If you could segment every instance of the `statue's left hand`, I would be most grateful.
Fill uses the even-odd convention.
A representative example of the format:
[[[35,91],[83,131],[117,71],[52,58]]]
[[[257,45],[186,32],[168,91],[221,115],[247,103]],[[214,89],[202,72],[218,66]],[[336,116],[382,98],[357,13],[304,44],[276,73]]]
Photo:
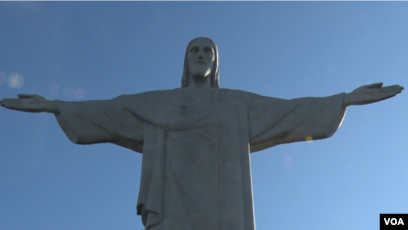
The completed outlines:
[[[18,94],[18,98],[6,98],[2,100],[0,100],[0,105],[6,108],[19,111],[30,112],[43,112],[56,113],[59,111],[58,110],[53,102],[51,101],[46,100],[44,97],[37,95],[22,94]]]
[[[350,93],[346,94],[343,104],[343,106],[356,105],[361,105],[373,103],[387,99],[395,96],[399,93],[405,89],[401,86],[397,85],[382,87],[383,83],[373,83],[375,84],[361,86]]]

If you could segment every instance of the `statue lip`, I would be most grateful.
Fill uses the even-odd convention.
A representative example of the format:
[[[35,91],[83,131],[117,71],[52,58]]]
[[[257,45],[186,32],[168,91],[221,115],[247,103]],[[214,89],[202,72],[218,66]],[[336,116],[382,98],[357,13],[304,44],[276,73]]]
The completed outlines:
[[[197,64],[202,64],[206,65],[206,63],[202,61],[198,61],[194,63]]]

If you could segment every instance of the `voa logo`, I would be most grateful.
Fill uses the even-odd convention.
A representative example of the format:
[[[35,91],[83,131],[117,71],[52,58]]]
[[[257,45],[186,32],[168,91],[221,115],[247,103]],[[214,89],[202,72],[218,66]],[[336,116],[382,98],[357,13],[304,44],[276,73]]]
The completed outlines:
[[[386,225],[404,225],[403,219],[401,218],[384,218],[384,221]]]

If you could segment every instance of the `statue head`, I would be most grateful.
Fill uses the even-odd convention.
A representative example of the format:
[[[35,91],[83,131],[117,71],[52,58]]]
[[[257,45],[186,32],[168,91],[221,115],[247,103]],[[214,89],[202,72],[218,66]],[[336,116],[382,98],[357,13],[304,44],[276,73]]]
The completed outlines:
[[[205,37],[199,37],[190,41],[187,47],[185,55],[184,64],[181,87],[187,87],[192,79],[190,77],[196,75],[205,78],[209,78],[211,87],[219,88],[219,77],[218,54],[218,50],[216,45],[212,39]],[[211,45],[211,47],[205,45],[206,43]],[[200,54],[197,52],[202,52]]]

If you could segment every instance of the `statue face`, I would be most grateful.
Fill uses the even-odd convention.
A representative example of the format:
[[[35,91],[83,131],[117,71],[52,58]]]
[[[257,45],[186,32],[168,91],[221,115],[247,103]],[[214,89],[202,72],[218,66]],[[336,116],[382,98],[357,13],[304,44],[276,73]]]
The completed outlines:
[[[196,77],[205,77],[209,76],[212,70],[215,58],[214,49],[212,43],[206,39],[200,39],[195,41],[189,46],[187,58],[188,60],[188,70],[190,74]]]

